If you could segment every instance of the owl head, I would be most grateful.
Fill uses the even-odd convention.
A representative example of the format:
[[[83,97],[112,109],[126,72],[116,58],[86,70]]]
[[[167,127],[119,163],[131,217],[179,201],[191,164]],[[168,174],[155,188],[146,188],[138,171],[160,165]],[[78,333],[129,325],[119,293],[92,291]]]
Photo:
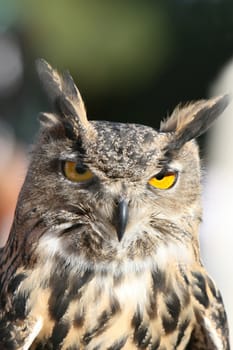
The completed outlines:
[[[20,196],[14,226],[19,224],[24,233],[28,251],[39,250],[50,256],[59,256],[91,266],[124,259],[134,260],[147,258],[162,251],[160,247],[166,247],[172,252],[175,245],[192,249],[194,255],[198,255],[197,231],[201,219],[200,190],[200,162],[195,138],[207,130],[213,121],[218,117],[228,104],[228,96],[222,96],[208,100],[201,100],[176,109],[168,119],[162,123],[159,131],[148,126],[88,120],[82,98],[69,73],[61,75],[43,60],[38,60],[37,67],[39,77],[54,107],[54,113],[40,113],[41,130],[33,154],[27,177]]]

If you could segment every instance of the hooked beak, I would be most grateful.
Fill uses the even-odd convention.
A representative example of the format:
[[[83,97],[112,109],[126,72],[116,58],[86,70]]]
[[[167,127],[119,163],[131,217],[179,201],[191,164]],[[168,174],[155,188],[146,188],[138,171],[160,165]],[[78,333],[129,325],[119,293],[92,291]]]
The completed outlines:
[[[123,236],[127,225],[128,219],[128,201],[124,200],[126,199],[121,199],[118,203],[116,217],[116,229],[119,242],[120,242]]]

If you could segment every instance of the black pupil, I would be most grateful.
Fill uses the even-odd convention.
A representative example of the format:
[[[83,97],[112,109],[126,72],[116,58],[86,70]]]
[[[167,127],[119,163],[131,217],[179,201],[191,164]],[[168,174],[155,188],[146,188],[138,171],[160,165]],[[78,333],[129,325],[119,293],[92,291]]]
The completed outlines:
[[[87,167],[81,164],[77,164],[75,168],[76,172],[80,174],[83,174],[87,171]]]
[[[160,171],[156,176],[155,174],[155,177],[157,180],[162,180],[166,174],[167,172],[164,170]]]

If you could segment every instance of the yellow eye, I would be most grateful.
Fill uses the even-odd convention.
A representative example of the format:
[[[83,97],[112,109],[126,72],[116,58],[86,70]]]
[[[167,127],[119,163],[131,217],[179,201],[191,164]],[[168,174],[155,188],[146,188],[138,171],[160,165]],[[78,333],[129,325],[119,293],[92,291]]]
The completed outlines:
[[[177,178],[177,173],[175,172],[169,171],[165,173],[161,172],[155,176],[151,178],[148,182],[149,184],[155,188],[163,190],[166,190],[172,187],[175,183]]]
[[[86,182],[90,180],[94,177],[93,173],[87,168],[83,165],[76,162],[70,161],[65,161],[63,165],[63,171],[66,178],[70,180],[70,181],[84,183],[82,182]]]

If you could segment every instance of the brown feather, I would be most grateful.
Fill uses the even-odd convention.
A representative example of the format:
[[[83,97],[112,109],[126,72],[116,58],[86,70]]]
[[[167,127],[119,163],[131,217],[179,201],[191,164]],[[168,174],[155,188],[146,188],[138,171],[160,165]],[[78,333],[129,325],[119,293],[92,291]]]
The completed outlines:
[[[37,71],[41,82],[44,88],[58,112],[59,115],[65,118],[66,121],[71,123],[75,133],[80,133],[86,141],[91,139],[95,137],[95,130],[89,122],[87,118],[85,106],[82,98],[80,93],[73,80],[69,72],[67,71],[62,75],[58,73],[58,71],[52,68],[46,61],[42,59],[38,59],[36,62]],[[49,126],[53,120],[49,114],[43,114],[43,118],[44,125],[47,118]],[[56,115],[54,115],[54,116],[56,120]]]
[[[169,132],[174,133],[174,136],[169,144],[167,148],[171,151],[172,150],[180,149],[185,143],[193,139],[198,137],[202,134],[207,131],[207,130],[218,116],[222,113],[229,103],[230,99],[229,95],[224,95],[213,98],[209,100],[201,100],[187,105],[183,107],[178,106],[167,120],[161,123],[160,131],[165,132]]]

